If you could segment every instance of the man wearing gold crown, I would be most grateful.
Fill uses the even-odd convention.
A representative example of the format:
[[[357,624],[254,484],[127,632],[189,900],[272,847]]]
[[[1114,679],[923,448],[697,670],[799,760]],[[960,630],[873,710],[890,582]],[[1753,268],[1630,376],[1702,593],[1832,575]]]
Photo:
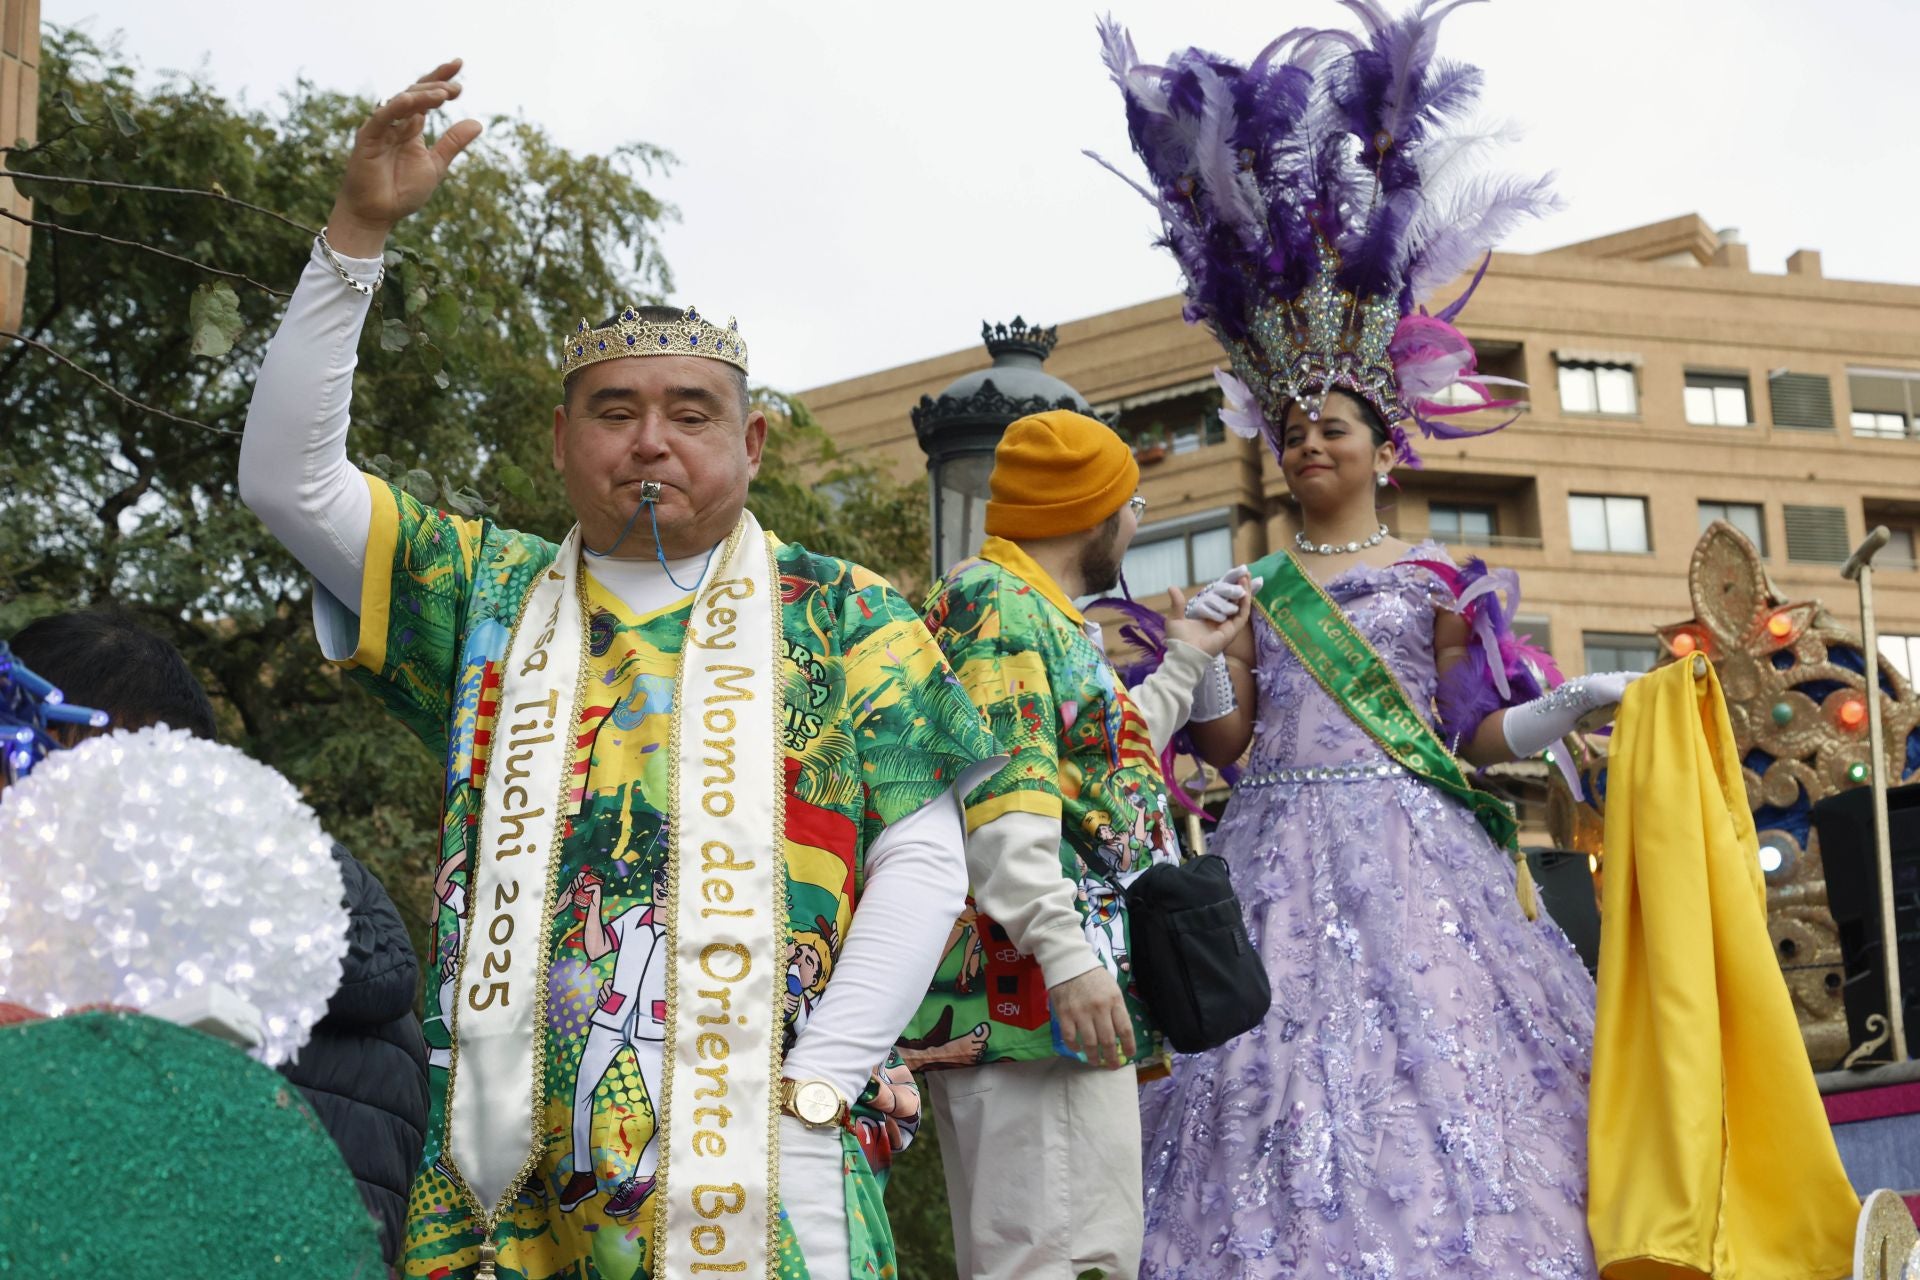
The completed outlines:
[[[315,625],[323,646],[447,762],[437,949],[451,981],[429,992],[429,1021],[445,1041],[425,1156],[411,1195],[405,1275],[506,1277],[761,1276],[789,1279],[885,1274],[893,1265],[884,1209],[847,1119],[929,982],[966,889],[959,795],[989,768],[994,745],[912,610],[873,573],[766,535],[744,506],[768,424],[747,402],[745,343],[691,309],[631,308],[565,336],[552,454],[578,522],[559,544],[432,510],[351,468],[344,451],[354,352],[390,229],[425,203],[480,125],[463,120],[426,146],[424,114],[459,96],[453,61],[385,104],[359,130],[336,203],[261,371],[241,450],[241,495],[316,577]],[[788,999],[792,941],[824,947],[801,1028]]]

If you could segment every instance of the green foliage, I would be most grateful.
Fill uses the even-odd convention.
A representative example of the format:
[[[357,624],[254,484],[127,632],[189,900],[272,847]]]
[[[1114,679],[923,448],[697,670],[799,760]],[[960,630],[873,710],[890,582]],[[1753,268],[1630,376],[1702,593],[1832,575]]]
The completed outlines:
[[[216,358],[227,356],[245,323],[240,316],[238,296],[225,281],[215,281],[198,286],[192,295],[189,312],[189,326],[192,336],[190,351],[192,355]]]
[[[953,1238],[938,1137],[929,1097],[923,1085],[923,1123],[913,1144],[896,1158],[888,1176],[885,1202],[896,1245],[899,1280],[942,1280],[955,1274]]]
[[[770,425],[762,468],[752,487],[748,504],[762,524],[788,541],[859,563],[887,576],[913,600],[929,568],[929,499],[924,483],[895,481],[882,469],[844,456],[799,399],[762,387],[754,392],[754,407],[767,414]]]

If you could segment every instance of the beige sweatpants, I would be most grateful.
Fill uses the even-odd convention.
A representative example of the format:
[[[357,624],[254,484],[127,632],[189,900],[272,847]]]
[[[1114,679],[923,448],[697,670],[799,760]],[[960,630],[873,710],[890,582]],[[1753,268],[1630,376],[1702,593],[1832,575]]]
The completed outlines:
[[[935,1113],[954,1230],[956,1262],[962,1280],[1071,1280],[1090,1269],[1102,1269],[1111,1280],[1134,1280],[1140,1263],[1143,1228],[1142,1153],[1135,1069],[1101,1070],[1061,1058],[926,1073]]]

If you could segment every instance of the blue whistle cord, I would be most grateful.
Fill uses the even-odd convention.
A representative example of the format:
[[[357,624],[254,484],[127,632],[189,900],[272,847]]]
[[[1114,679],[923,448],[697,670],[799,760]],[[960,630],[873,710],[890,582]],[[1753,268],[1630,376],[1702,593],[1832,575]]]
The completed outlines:
[[[700,575],[692,585],[682,584],[673,575],[660,544],[657,519],[656,500],[648,497],[643,497],[614,544],[604,551],[596,551],[582,541],[582,547],[586,554],[595,558],[605,558],[612,555],[624,542],[643,508],[649,513],[655,549],[655,557],[671,583],[676,589],[691,593],[705,577],[717,545],[709,550]]]

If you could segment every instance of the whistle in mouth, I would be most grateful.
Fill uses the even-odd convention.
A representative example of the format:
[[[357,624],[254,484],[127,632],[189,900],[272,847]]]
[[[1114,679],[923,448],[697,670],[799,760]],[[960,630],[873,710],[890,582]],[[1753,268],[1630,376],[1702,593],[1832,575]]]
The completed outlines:
[[[661,495],[661,484],[656,481],[642,481],[640,500],[643,503],[657,503]]]

